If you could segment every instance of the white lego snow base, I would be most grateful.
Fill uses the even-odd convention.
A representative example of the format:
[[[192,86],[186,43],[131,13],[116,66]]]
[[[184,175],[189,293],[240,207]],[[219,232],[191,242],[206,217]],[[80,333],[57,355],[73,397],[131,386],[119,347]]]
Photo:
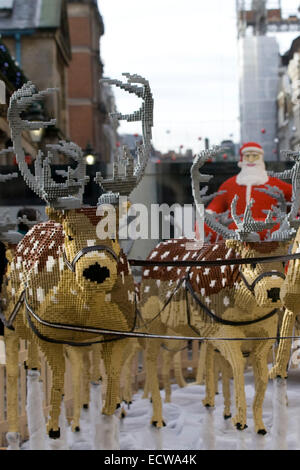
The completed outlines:
[[[254,431],[252,416],[252,403],[254,391],[253,384],[253,377],[251,371],[245,373],[248,410],[248,428],[244,431],[237,431],[232,425],[230,420],[224,421],[223,416],[223,398],[220,392],[216,397],[216,408],[208,412],[203,406],[201,401],[204,397],[204,386],[190,385],[182,390],[176,385],[172,385],[172,403],[163,404],[164,417],[168,425],[159,431],[150,426],[151,406],[149,400],[141,399],[142,391],[134,396],[134,401],[127,412],[127,416],[120,424],[120,444],[121,450],[132,450],[145,449],[150,450],[159,449],[169,450],[224,449],[232,450],[239,449],[267,449],[300,449],[300,368],[290,372],[287,384],[288,407],[279,406],[275,415],[273,411],[273,402],[274,396],[283,397],[282,390],[275,394],[273,388],[273,381],[269,382],[264,404],[264,421],[268,431],[267,436],[257,436]],[[81,431],[74,435],[68,428],[68,440],[70,449],[92,450],[93,437],[91,435],[91,429],[89,411],[82,410]],[[273,422],[278,426],[282,423],[286,423],[286,428],[274,429]],[[28,448],[28,442],[21,447],[24,449]],[[165,392],[161,391],[162,398]],[[221,382],[219,388],[221,392]]]

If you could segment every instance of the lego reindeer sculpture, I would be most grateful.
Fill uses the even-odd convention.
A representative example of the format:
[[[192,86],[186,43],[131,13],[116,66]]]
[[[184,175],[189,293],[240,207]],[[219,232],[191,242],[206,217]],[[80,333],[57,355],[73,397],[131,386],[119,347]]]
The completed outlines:
[[[300,300],[300,259],[289,260],[286,278],[281,290],[281,298],[285,311],[280,331],[280,336],[284,338],[280,340],[275,363],[271,370],[269,375],[271,379],[280,378],[287,378],[288,370],[288,365],[290,358],[292,339],[290,338],[293,334],[294,327],[299,324]],[[291,179],[293,183],[293,204],[290,212],[290,216],[286,221],[286,228],[293,230],[296,234],[292,248],[292,254],[300,253],[300,220],[296,218],[298,214],[300,203],[300,180],[299,176],[300,168],[300,154],[298,150],[297,152],[286,152],[287,156],[294,160],[295,164],[291,170],[287,170],[278,176],[284,179]]]
[[[253,405],[253,412],[256,433],[265,434],[266,430],[262,418],[262,406],[268,379],[268,354],[273,341],[246,340],[247,338],[276,337],[277,329],[277,310],[281,305],[279,293],[284,279],[284,267],[282,262],[272,262],[260,263],[256,258],[286,254],[289,242],[283,240],[291,235],[288,231],[283,233],[281,228],[272,234],[272,242],[261,242],[258,232],[274,227],[277,222],[273,218],[273,214],[269,212],[265,221],[254,221],[251,214],[251,203],[247,206],[243,218],[238,217],[235,210],[237,199],[232,204],[231,212],[237,226],[237,230],[230,230],[218,222],[209,214],[205,212],[205,222],[214,230],[219,232],[228,241],[193,249],[193,241],[184,239],[170,240],[159,244],[148,257],[152,265],[144,269],[141,287],[141,301],[140,306],[143,318],[151,332],[165,334],[169,327],[178,335],[207,337],[212,338],[209,342],[210,347],[217,348],[232,368],[235,392],[236,412],[233,422],[240,431],[246,427],[246,401],[244,385],[244,353],[251,353],[256,390]],[[164,425],[156,368],[157,357],[161,340],[154,339],[147,342],[146,360],[152,397],[153,409],[152,423],[159,427]],[[203,152],[196,160],[191,169],[193,194],[196,205],[202,203],[199,183],[210,181],[211,176],[199,174],[199,170],[211,152]],[[215,385],[212,360],[212,356],[208,352],[206,363],[206,397],[204,402],[206,406],[214,406]],[[155,261],[212,261],[215,266],[163,267],[155,266]],[[227,395],[225,402],[224,418],[230,416],[230,401]],[[239,258],[245,260],[240,264],[235,264]],[[234,338],[240,338],[240,340],[229,341]],[[231,264],[222,265],[223,261]]]
[[[120,400],[119,395],[121,359],[127,341],[115,335],[103,335],[103,330],[128,331],[133,330],[135,322],[134,283],[126,258],[119,245],[117,228],[119,195],[128,196],[141,180],[149,157],[153,109],[153,101],[149,83],[141,76],[125,74],[128,84],[115,80],[106,80],[144,100],[140,110],[130,115],[116,115],[118,119],[142,121],[143,131],[143,143],[137,147],[137,161],[136,166],[128,149],[124,147],[121,161],[125,166],[125,175],[119,174],[116,160],[112,179],[104,179],[99,172],[95,180],[106,193],[100,197],[98,207],[86,207],[81,203],[86,181],[84,155],[77,145],[64,142],[49,147],[48,155],[38,154],[33,175],[26,164],[21,142],[22,130],[44,127],[55,122],[30,122],[22,119],[22,112],[33,102],[42,98],[54,90],[38,92],[30,81],[14,93],[11,99],[8,115],[17,162],[25,181],[47,204],[46,210],[50,221],[35,226],[24,238],[18,246],[16,255],[11,264],[11,278],[8,287],[11,293],[11,303],[5,311],[6,325],[14,327],[15,342],[26,332],[42,351],[52,371],[52,382],[50,416],[47,427],[50,438],[54,439],[60,436],[59,419],[64,383],[65,360],[63,351],[64,345],[81,347],[100,342],[107,379],[106,393],[103,405],[103,448],[116,448],[117,444],[114,438],[114,414]],[[50,163],[55,152],[71,155],[77,164],[76,169],[68,169],[66,182],[58,183],[52,178]],[[99,225],[115,227],[115,238],[104,237]],[[15,421],[10,427],[10,432],[17,433],[17,425]],[[11,362],[11,367],[17,367],[17,356]],[[114,204],[116,211],[110,211]]]

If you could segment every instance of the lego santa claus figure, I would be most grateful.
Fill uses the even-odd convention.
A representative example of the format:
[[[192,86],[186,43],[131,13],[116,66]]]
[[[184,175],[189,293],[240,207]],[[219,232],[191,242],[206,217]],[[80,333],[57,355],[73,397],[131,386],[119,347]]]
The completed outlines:
[[[277,178],[268,176],[265,166],[264,159],[264,152],[262,148],[258,143],[252,142],[248,142],[243,145],[240,150],[240,160],[238,164],[241,170],[237,175],[232,177],[227,180],[220,186],[219,191],[226,191],[215,197],[209,204],[205,210],[217,215],[225,212],[231,208],[231,203],[235,195],[238,195],[237,208],[237,214],[241,216],[244,212],[247,204],[252,198],[255,201],[251,208],[253,218],[256,220],[264,220],[266,216],[265,210],[270,210],[272,205],[276,205],[276,200],[264,192],[257,191],[258,188],[267,188],[269,186],[275,186],[283,192],[286,201],[290,201],[292,194],[292,185]],[[212,232],[211,241],[215,241],[215,233],[207,227],[205,228],[206,235]],[[228,228],[235,228],[234,222]]]

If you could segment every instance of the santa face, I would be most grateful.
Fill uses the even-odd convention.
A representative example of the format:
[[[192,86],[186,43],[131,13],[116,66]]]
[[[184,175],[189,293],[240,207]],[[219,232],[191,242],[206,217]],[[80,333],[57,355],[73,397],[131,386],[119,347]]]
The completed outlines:
[[[245,163],[245,166],[252,167],[256,166],[259,160],[260,162],[261,160],[261,153],[254,151],[248,150],[250,151],[245,151],[243,154],[243,163]]]
[[[261,185],[265,184],[268,180],[268,176],[265,168],[265,164],[263,160],[263,155],[261,152],[253,150],[245,150],[242,155],[243,160],[237,164],[241,168],[241,172],[237,176],[237,183],[243,185],[249,186],[250,185]]]

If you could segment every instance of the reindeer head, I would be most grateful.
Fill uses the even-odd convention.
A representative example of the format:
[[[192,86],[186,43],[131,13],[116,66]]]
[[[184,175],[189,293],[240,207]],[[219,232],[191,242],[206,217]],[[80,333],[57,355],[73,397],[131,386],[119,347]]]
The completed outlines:
[[[88,179],[85,175],[85,164],[82,150],[74,143],[61,142],[56,145],[48,145],[48,153],[46,157],[39,151],[35,164],[35,174],[32,174],[27,165],[21,143],[21,130],[44,127],[53,124],[53,120],[46,123],[23,121],[21,114],[31,102],[42,98],[53,90],[38,93],[32,83],[28,82],[12,96],[8,116],[18,165],[26,182],[47,204],[47,212],[49,219],[62,224],[64,232],[64,256],[63,277],[66,265],[73,274],[75,284],[90,295],[110,291],[128,271],[127,262],[122,257],[121,249],[117,240],[117,230],[118,212],[115,213],[115,235],[107,238],[102,238],[97,231],[97,226],[101,220],[102,216],[97,214],[97,208],[82,207],[82,198],[85,184]],[[149,158],[153,108],[153,100],[148,82],[141,76],[125,74],[129,83],[125,84],[116,80],[105,80],[129,92],[134,93],[144,101],[140,110],[130,115],[116,114],[115,118],[130,121],[142,121],[143,135],[143,143],[137,147],[137,163],[126,146],[120,155],[115,155],[114,172],[112,179],[104,179],[101,174],[97,173],[95,180],[106,193],[100,197],[98,209],[103,203],[118,204],[120,195],[129,195],[142,178]],[[69,167],[66,173],[61,171],[60,175],[66,178],[66,183],[56,183],[51,174],[51,161],[55,153],[63,153],[77,162],[77,166],[75,170]],[[125,163],[125,174],[121,175],[119,171],[119,165]],[[132,83],[137,83],[143,85],[139,87]],[[69,271],[67,278],[71,279]]]
[[[280,256],[286,254],[290,242],[242,242],[235,240],[227,240],[226,245],[236,251],[241,258],[249,258],[249,264],[241,264],[239,267],[240,288],[239,295],[243,307],[246,308],[246,305],[254,302],[258,307],[267,308],[275,308],[281,306],[280,293],[285,277],[285,263],[278,261],[265,263],[251,262],[252,258],[257,258],[271,256]]]
[[[255,201],[251,200],[242,216],[238,216],[236,212],[237,198],[236,195],[231,205],[231,213],[237,227],[237,230],[231,230],[216,221],[212,215],[205,212],[205,222],[214,230],[221,234],[226,239],[226,245],[238,252],[241,257],[245,258],[249,258],[249,264],[240,264],[240,288],[238,296],[242,308],[247,309],[247,306],[257,306],[265,308],[270,307],[274,308],[281,305],[280,292],[285,277],[284,272],[284,266],[281,262],[275,263],[251,263],[251,258],[258,258],[264,256],[273,256],[286,254],[294,231],[289,229],[292,225],[289,214],[284,214],[278,209],[273,208],[268,213],[265,221],[258,221],[253,219],[251,211],[251,207]],[[211,153],[211,151],[200,154],[193,165],[191,170],[192,178],[192,186],[194,198],[196,205],[203,203],[199,189],[199,183],[209,181],[212,176],[206,175],[202,175],[199,170]],[[264,242],[260,241],[259,231],[273,228],[278,222],[276,216],[281,224],[279,229],[271,234],[271,242]]]
[[[104,240],[99,238],[97,234],[97,226],[101,219],[97,212],[96,208],[88,207],[67,211],[61,219],[61,221],[64,231],[64,250],[65,262],[74,275],[74,283],[84,290],[89,291],[91,295],[100,292],[106,292],[111,290],[115,284],[118,276],[118,268],[120,261],[121,250],[117,240],[108,238]],[[95,250],[90,249],[95,246]]]

